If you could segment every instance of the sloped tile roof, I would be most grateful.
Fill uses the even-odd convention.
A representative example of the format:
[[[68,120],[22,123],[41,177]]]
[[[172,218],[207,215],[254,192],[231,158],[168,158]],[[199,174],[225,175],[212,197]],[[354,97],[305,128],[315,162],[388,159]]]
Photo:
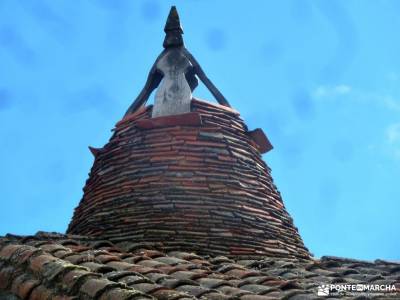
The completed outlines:
[[[17,236],[9,235],[0,239],[0,299],[60,299],[139,300],[149,299],[170,300],[208,299],[215,300],[233,299],[242,300],[298,299],[319,299],[316,295],[317,285],[340,283],[352,284],[361,283],[390,285],[395,284],[400,290],[400,264],[378,260],[372,262],[332,257],[324,257],[320,259],[309,259],[265,257],[261,259],[236,260],[221,256],[201,256],[194,253],[179,251],[164,251],[162,243],[139,243],[129,242],[113,243],[88,237],[40,232],[34,236]],[[391,298],[387,296],[379,299]]]

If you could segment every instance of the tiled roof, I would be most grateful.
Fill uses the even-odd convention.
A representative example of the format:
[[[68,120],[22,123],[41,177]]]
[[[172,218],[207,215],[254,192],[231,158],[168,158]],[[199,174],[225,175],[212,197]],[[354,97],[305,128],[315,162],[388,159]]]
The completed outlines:
[[[234,299],[238,300],[301,299],[318,299],[316,295],[317,286],[321,284],[341,283],[352,284],[396,284],[400,289],[400,264],[378,260],[373,262],[327,257],[312,259],[264,257],[263,259],[232,259],[222,256],[201,256],[191,252],[177,251],[166,251],[161,243],[112,242],[87,237],[41,232],[34,236],[7,236],[0,239],[0,299],[60,299],[139,300],[151,299],[170,300],[209,299],[213,300]]]
[[[231,108],[193,99],[190,113],[151,119],[151,107],[144,108],[128,116],[118,123],[110,140],[102,149],[91,149],[95,156],[95,161],[84,189],[83,198],[76,209],[68,230],[69,233],[103,238],[115,242],[124,241],[163,242],[168,250],[189,250],[204,254],[235,256],[251,256],[308,257],[309,255],[272,179],[270,170],[261,157],[262,149],[269,150],[271,146],[261,129],[249,131],[237,112]]]

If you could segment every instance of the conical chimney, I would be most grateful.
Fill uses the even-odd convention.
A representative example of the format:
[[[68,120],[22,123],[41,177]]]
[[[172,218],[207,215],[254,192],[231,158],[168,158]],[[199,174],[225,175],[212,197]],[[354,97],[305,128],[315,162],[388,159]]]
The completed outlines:
[[[157,59],[152,67],[145,86],[125,115],[115,126],[114,133],[107,144],[101,149],[91,148],[95,160],[84,189],[84,195],[75,211],[67,233],[87,235],[117,242],[128,242],[160,244],[167,250],[188,250],[203,254],[248,257],[263,256],[306,257],[310,255],[285,207],[280,194],[273,182],[270,169],[263,160],[261,154],[273,149],[262,129],[249,130],[237,111],[233,109],[225,98],[209,79],[195,59],[183,45],[181,28],[176,8],[172,7],[165,27],[166,37],[164,44],[165,49]],[[215,97],[219,104],[197,99],[192,96],[198,80],[202,81]],[[151,92],[158,87],[155,105],[145,105]]]

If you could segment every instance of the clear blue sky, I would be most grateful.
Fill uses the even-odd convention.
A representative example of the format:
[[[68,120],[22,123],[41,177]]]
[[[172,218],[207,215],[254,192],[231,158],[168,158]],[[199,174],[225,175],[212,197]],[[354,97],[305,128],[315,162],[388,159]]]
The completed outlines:
[[[307,246],[316,256],[333,255],[366,259],[400,259],[400,39],[400,1],[194,1],[145,0],[141,1],[49,1],[24,1],[0,0],[0,233],[32,234],[39,230],[64,232],[82,193],[82,189],[93,161],[87,146],[101,147],[108,141],[113,127],[142,88],[150,67],[162,48],[164,22],[171,4],[176,4],[184,27],[186,45],[201,64],[208,75],[245,120],[251,129],[261,126],[276,148],[264,156],[287,207]],[[202,88],[195,91],[196,96],[212,100],[211,95]]]

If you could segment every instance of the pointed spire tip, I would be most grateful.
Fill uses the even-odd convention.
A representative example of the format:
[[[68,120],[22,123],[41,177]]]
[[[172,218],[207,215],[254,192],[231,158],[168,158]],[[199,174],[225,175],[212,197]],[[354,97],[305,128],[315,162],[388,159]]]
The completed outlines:
[[[177,11],[176,6],[172,6],[169,13],[164,29],[166,36],[163,44],[164,48],[175,47],[182,46],[183,44],[183,37],[182,39],[183,30],[180,23],[180,19]]]
[[[167,33],[169,31],[179,30],[181,34],[182,32],[183,34],[183,30],[180,23],[180,19],[177,11],[176,6],[172,6],[169,13],[164,29],[164,31]]]

